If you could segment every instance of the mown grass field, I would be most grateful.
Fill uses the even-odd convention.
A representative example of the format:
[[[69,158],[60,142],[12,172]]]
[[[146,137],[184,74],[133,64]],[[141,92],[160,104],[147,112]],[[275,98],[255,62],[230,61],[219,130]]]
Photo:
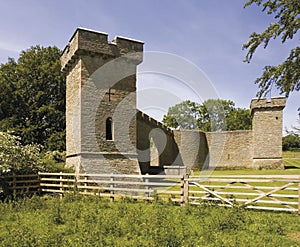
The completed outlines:
[[[241,208],[227,208],[210,206],[206,204],[198,206],[190,206],[182,207],[167,203],[157,202],[153,203],[124,201],[112,203],[96,197],[81,197],[74,195],[69,195],[62,199],[49,197],[45,198],[36,197],[9,202],[0,203],[0,246],[36,246],[40,247],[57,246],[151,246],[206,246],[210,247],[231,246],[300,246],[300,218],[294,214],[265,212],[249,210],[245,210]]]
[[[290,169],[295,171],[296,173],[299,168],[300,171],[300,151],[287,151],[283,153],[284,164],[287,170],[289,170]]]
[[[229,170],[217,170],[205,172],[204,174],[215,175],[281,175],[279,174],[286,175],[300,175],[300,151],[286,151],[284,152],[283,153],[283,160],[285,168],[284,170],[280,170],[276,169],[272,170],[268,169],[256,170],[251,169]],[[200,175],[200,172],[196,171],[194,173],[195,177],[196,176]]]

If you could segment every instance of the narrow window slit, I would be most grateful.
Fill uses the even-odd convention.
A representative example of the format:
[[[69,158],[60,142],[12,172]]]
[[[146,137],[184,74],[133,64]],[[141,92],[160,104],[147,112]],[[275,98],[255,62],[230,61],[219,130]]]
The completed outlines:
[[[107,118],[106,121],[106,140],[113,140],[113,123],[112,118]]]

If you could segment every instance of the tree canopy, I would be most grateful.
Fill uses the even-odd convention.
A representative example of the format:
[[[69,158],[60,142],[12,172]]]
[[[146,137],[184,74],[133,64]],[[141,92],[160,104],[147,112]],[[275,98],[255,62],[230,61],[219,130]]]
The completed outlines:
[[[250,111],[246,109],[236,108],[234,102],[229,100],[215,99],[209,99],[200,104],[187,100],[173,106],[169,108],[167,115],[165,115],[163,119],[163,123],[170,127],[176,128],[189,129],[199,129],[205,131],[235,130],[246,130],[251,128],[252,120],[251,121]]]
[[[45,48],[38,46],[34,46],[27,50],[21,52],[20,56],[16,63],[15,59],[9,58],[7,64],[0,64],[0,131],[6,131],[8,130],[21,137],[22,144],[29,144],[33,143],[40,144],[48,150],[65,150],[65,79],[60,70],[60,60],[61,51],[56,47],[49,47]]]
[[[290,134],[288,135],[283,137],[282,140],[282,148],[284,151],[289,150],[299,150],[300,148],[300,136],[296,134]]]
[[[179,127],[185,129],[194,129],[198,128],[197,121],[199,117],[199,115],[197,109],[199,108],[199,104],[187,100],[173,106],[168,109],[168,111],[167,115],[165,115],[163,119],[163,123],[170,127],[176,128]]]
[[[250,35],[250,39],[247,43],[243,45],[243,48],[248,50],[245,61],[250,62],[255,52],[259,46],[267,47],[271,39],[281,38],[281,42],[284,43],[288,40],[296,37],[300,27],[300,0],[250,0],[246,2],[245,7],[255,4],[262,7],[262,11],[274,17],[276,21],[268,26],[263,32],[259,33],[254,32]],[[278,65],[269,65],[265,66],[262,76],[256,79],[255,83],[259,84],[259,89],[258,96],[266,95],[271,90],[273,85],[288,97],[291,91],[300,91],[300,46],[295,46],[290,52],[285,61]]]
[[[274,17],[275,22],[270,24],[263,32],[259,33],[254,32],[250,35],[250,39],[247,43],[243,45],[243,48],[248,50],[245,61],[250,62],[255,52],[260,45],[266,48],[272,39],[280,38],[283,44],[288,40],[292,40],[299,35],[300,21],[300,0],[250,0],[246,2],[245,7],[255,4],[262,7],[262,11]],[[266,95],[271,90],[273,85],[282,93],[288,97],[291,92],[300,90],[300,46],[298,45],[292,49],[286,59],[280,65],[268,65],[264,67],[263,74],[255,81],[259,86],[260,89],[257,95],[259,96]],[[295,126],[295,130],[299,132],[299,128]]]

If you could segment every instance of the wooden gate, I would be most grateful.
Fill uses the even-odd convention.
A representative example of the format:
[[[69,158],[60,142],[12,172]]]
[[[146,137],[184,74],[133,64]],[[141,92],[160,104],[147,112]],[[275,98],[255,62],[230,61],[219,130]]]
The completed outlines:
[[[189,184],[189,194],[188,196],[190,204],[199,204],[205,202],[213,203],[222,206],[227,206],[231,207],[235,205],[247,208],[282,211],[300,212],[298,208],[299,202],[299,176],[289,175],[250,175],[246,176],[211,176],[206,178],[196,177],[191,177],[186,179]]]

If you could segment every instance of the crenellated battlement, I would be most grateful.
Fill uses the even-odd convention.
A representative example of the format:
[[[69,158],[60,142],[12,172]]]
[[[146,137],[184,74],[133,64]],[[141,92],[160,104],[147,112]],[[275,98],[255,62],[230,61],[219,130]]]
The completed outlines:
[[[66,165],[75,167],[78,172],[82,170],[93,173],[107,173],[136,174],[162,170],[165,165],[184,165],[189,167],[228,168],[232,169],[243,168],[268,169],[283,168],[282,155],[282,110],[285,106],[286,101],[285,97],[278,97],[268,100],[264,98],[252,100],[250,106],[252,117],[252,130],[242,131],[204,132],[197,130],[174,130],[137,109],[136,104],[136,95],[137,65],[143,61],[143,42],[118,36],[110,42],[106,33],[86,29],[78,28],[72,36],[61,57],[62,70],[66,75]]]
[[[65,48],[61,57],[62,71],[67,72],[69,67],[73,64],[80,55],[88,54],[92,56],[96,54],[109,58],[114,58],[122,56],[126,54],[134,53],[138,53],[138,55],[132,56],[130,57],[136,65],[142,62],[143,42],[141,41],[131,39],[117,36],[112,42],[108,42],[108,34],[87,29],[77,28],[77,29],[71,38],[68,44]]]
[[[265,110],[273,108],[277,108],[281,110],[285,107],[286,102],[286,98],[284,97],[277,97],[273,98],[270,98],[272,99],[268,100],[265,98],[257,99],[253,99],[252,98],[250,106],[251,114],[252,116],[254,112],[256,110]]]
[[[74,166],[78,172],[81,169],[109,173],[118,173],[139,174],[139,169],[136,148],[137,133],[136,120],[131,118],[136,112],[136,77],[137,65],[142,62],[143,42],[117,36],[112,42],[108,42],[108,34],[82,28],[78,28],[72,36],[61,57],[62,70],[66,75],[66,145],[67,153],[66,162],[67,166]]]
[[[285,97],[276,97],[269,100],[265,99],[252,99],[250,107],[251,111],[252,118],[253,154],[253,165],[256,169],[263,168],[283,168],[282,157],[282,109],[285,107],[286,99]]]
[[[139,110],[137,110],[137,119],[148,123],[150,124],[156,128],[162,129],[166,131],[171,134],[173,133],[173,130],[167,126],[162,123],[151,117],[145,113]]]

